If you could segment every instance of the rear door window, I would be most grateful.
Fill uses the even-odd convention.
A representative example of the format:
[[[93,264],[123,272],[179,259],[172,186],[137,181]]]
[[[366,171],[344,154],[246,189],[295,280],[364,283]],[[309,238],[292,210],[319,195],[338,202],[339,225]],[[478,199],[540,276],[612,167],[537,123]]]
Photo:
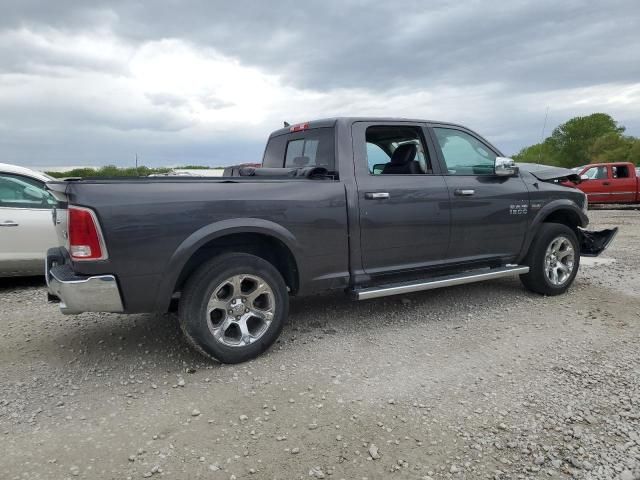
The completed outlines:
[[[630,174],[629,169],[627,166],[622,166],[618,165],[620,166],[612,166],[612,178],[617,179],[630,178]]]
[[[369,173],[374,175],[389,174],[401,175],[406,174],[429,174],[433,172],[430,160],[427,154],[420,127],[409,125],[376,125],[366,128],[366,149]]]
[[[367,156],[369,172],[373,174],[380,174],[385,166],[390,160],[390,156],[379,146],[373,143],[368,142],[366,143],[367,151]]]

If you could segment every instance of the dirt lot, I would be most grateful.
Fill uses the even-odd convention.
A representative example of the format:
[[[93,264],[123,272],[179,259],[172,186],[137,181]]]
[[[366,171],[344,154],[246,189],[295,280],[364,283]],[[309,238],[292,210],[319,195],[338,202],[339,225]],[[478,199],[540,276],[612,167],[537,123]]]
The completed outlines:
[[[603,260],[583,265],[573,289],[562,297],[544,298],[525,292],[515,278],[358,303],[337,296],[293,301],[290,322],[275,348],[257,360],[237,366],[213,365],[190,350],[181,337],[174,316],[86,314],[67,318],[45,302],[43,285],[33,280],[0,284],[0,477],[9,479],[110,478],[296,479],[565,478],[640,479],[640,211],[593,211],[593,227],[620,225],[621,232]]]

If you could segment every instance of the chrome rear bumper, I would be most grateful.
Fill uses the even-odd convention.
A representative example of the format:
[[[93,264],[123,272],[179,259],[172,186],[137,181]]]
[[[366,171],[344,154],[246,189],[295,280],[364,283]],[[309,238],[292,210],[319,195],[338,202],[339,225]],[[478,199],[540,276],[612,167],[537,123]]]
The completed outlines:
[[[47,252],[46,271],[46,277],[50,300],[58,299],[61,312],[65,314],[76,314],[84,312],[112,312],[116,313],[124,311],[123,305],[116,278],[112,275],[82,276],[75,274],[69,265],[64,263],[64,258],[61,254],[59,249],[51,249]]]

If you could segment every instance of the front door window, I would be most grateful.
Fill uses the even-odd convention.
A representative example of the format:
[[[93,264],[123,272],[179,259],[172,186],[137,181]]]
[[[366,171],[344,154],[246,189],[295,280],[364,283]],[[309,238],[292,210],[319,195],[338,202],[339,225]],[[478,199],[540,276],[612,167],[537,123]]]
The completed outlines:
[[[434,129],[449,175],[474,175],[493,174],[495,165],[496,155],[484,144],[469,134],[459,130],[447,128],[440,128],[436,127]]]
[[[593,167],[585,171],[583,175],[586,175],[589,179],[593,180],[594,179],[606,179],[607,177],[607,170],[606,166],[596,166],[598,167]]]

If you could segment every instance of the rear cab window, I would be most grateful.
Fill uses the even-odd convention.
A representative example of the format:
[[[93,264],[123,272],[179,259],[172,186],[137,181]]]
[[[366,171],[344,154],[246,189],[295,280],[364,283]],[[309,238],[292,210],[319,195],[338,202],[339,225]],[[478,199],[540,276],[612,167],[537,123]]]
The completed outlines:
[[[321,167],[325,168],[330,172],[336,172],[335,155],[335,129],[331,127],[315,128],[273,136],[268,140],[263,159],[262,166],[268,168],[290,168]]]

